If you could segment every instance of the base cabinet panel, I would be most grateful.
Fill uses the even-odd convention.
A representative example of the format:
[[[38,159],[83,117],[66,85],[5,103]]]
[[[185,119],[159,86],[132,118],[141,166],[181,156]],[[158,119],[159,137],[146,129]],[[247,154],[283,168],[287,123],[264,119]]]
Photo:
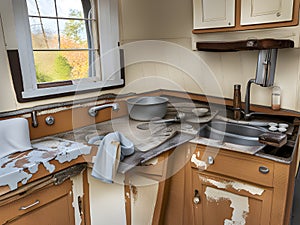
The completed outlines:
[[[251,225],[255,224],[266,225],[270,222],[271,209],[272,189],[260,187],[258,187],[238,181],[232,180],[217,176],[199,172],[194,169],[193,174],[192,184],[194,196],[193,203],[193,209],[195,225],[223,225],[236,224]]]
[[[42,207],[36,209],[28,213],[14,219],[10,222],[5,223],[5,225],[31,225],[35,224],[42,225],[74,225],[74,222],[72,212],[68,211],[70,203],[68,197],[69,196],[65,196],[52,202]]]
[[[63,183],[59,185],[54,185],[52,184],[44,187],[29,194],[24,193],[19,195],[14,195],[12,201],[8,201],[5,203],[0,202],[0,225],[36,225],[34,224],[42,225],[75,225],[75,221],[73,203],[72,183],[69,179]]]

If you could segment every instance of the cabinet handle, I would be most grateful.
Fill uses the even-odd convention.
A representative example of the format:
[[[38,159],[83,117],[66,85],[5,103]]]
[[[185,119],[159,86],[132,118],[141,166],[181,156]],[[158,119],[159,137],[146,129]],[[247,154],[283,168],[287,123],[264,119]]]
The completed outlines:
[[[27,206],[23,206],[18,209],[20,210],[26,210],[30,208],[39,204],[40,202],[41,201],[37,200],[35,202]]]
[[[262,174],[266,174],[269,173],[269,169],[268,168],[264,166],[260,166],[259,168],[259,172],[264,173]]]

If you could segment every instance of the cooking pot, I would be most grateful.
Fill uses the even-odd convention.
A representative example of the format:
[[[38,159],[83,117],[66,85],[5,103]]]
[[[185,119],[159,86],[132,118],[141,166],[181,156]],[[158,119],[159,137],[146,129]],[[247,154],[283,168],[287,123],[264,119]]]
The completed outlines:
[[[129,115],[131,119],[141,121],[149,121],[155,119],[160,119],[164,117],[167,111],[167,108],[168,98],[156,96],[145,96],[143,97],[131,98],[127,100],[127,106]]]

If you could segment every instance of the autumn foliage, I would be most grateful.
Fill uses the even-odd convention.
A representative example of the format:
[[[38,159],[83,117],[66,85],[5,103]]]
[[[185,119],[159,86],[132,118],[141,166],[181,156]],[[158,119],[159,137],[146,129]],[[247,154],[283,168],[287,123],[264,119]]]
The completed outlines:
[[[64,23],[64,28],[59,36],[56,32],[52,32],[42,33],[39,29],[39,32],[32,32],[32,42],[34,50],[34,56],[37,79],[38,83],[79,79],[88,77],[89,63],[89,54],[87,40],[87,36],[85,27],[85,23],[79,20],[69,20]],[[80,18],[79,12],[73,10],[69,12],[72,16],[76,15]],[[53,51],[39,51],[39,49],[47,50],[50,49]]]

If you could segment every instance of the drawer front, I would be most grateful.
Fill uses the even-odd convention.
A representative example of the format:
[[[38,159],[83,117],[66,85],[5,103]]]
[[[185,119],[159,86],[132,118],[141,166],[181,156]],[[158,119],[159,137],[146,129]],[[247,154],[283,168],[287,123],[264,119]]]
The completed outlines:
[[[0,216],[0,220],[1,224],[5,223],[7,221],[32,211],[53,201],[71,193],[72,187],[71,181],[67,180],[63,184],[56,186],[51,185],[50,187],[44,188],[19,199],[13,202],[7,204],[0,207],[1,214]]]
[[[192,167],[211,172],[224,175],[231,177],[258,184],[270,187],[274,186],[273,185],[274,163],[249,155],[245,154],[238,154],[234,152],[231,155],[230,152],[222,150],[218,151],[211,149],[207,149],[197,148],[196,152],[192,155],[191,163]]]

